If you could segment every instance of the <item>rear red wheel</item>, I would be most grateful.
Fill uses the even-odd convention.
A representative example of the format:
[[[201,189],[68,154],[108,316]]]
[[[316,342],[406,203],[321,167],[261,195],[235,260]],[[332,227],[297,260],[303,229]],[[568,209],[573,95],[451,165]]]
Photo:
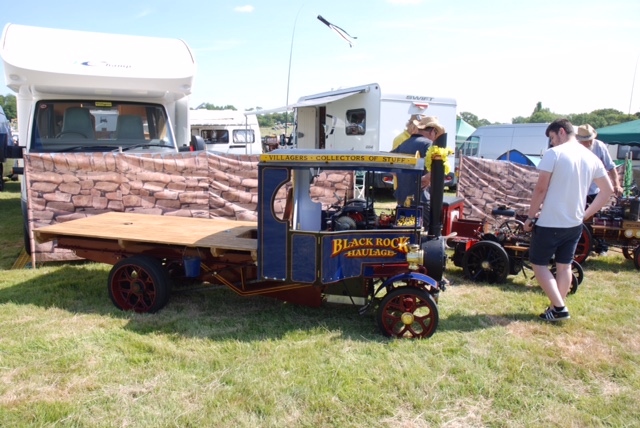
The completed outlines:
[[[582,228],[581,236],[578,242],[574,256],[574,259],[577,263],[582,264],[586,261],[592,249],[593,241],[592,235],[587,226],[583,223]]]
[[[382,299],[377,315],[377,322],[380,329],[385,336],[399,338],[427,338],[433,335],[438,326],[439,316],[437,305],[430,294],[424,290],[413,287],[402,286],[393,290]]]
[[[582,282],[584,278],[584,272],[580,264],[573,260],[571,266],[572,278],[572,282],[569,290],[569,294],[575,294],[577,291],[579,286]],[[556,270],[557,272],[555,261],[554,261],[551,266],[550,270],[554,277],[556,277]]]

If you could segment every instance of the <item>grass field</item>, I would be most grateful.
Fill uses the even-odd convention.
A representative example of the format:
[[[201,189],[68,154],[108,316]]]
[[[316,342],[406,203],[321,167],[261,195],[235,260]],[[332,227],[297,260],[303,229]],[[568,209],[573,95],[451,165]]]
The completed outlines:
[[[590,259],[585,265],[585,279],[577,293],[568,298],[572,319],[557,325],[538,321],[535,316],[548,304],[544,295],[531,278],[511,275],[505,285],[483,285],[466,282],[459,268],[449,265],[447,273],[453,284],[439,297],[440,325],[433,338],[420,341],[387,340],[378,333],[372,314],[360,316],[355,307],[331,305],[313,309],[286,304],[265,298],[241,298],[226,289],[201,287],[175,293],[167,307],[155,315],[124,313],[115,309],[107,297],[106,282],[110,266],[92,263],[49,264],[35,269],[10,269],[22,246],[18,183],[7,183],[7,190],[0,194],[0,405],[0,427],[512,427],[633,427],[640,421],[640,282],[633,264],[612,251],[610,256]]]

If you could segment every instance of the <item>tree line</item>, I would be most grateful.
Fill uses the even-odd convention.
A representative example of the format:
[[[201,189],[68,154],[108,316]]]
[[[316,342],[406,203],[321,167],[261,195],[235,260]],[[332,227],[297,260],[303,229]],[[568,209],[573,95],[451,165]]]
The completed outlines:
[[[522,123],[549,123],[559,118],[566,118],[573,124],[577,126],[589,123],[595,128],[600,128],[626,122],[640,119],[640,111],[633,114],[626,114],[618,110],[612,109],[601,109],[595,110],[589,113],[581,113],[565,115],[551,112],[549,108],[543,108],[542,103],[538,101],[531,115],[527,117],[520,116],[513,118],[511,123],[515,124]],[[461,112],[459,117],[471,125],[476,128],[483,126],[500,123],[492,123],[485,119],[480,119],[474,114],[467,112]]]

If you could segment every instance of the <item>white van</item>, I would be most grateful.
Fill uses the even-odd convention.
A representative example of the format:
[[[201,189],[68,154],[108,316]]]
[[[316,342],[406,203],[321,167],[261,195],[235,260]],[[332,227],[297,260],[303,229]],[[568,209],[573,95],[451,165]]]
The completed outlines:
[[[404,130],[410,115],[415,114],[438,117],[447,132],[447,146],[454,152],[456,136],[456,100],[449,98],[439,98],[416,93],[402,94],[383,92],[379,84],[374,83],[360,86],[330,91],[301,97],[298,102],[288,107],[295,110],[295,125],[291,146],[306,149],[323,149],[389,151],[392,149],[393,139]],[[392,180],[381,181],[378,174],[374,187],[392,187]],[[260,110],[254,113],[260,114],[286,110],[286,106],[274,109]],[[453,166],[453,154],[449,163]]]
[[[456,155],[471,156],[479,157],[493,160],[497,159],[502,155],[512,150],[516,150],[529,157],[538,158],[549,148],[550,144],[549,139],[545,134],[549,123],[529,123],[525,124],[508,124],[483,126],[476,129],[459,148]]]
[[[191,141],[188,118],[188,97],[192,88],[195,70],[195,61],[190,49],[182,40],[86,32],[7,24],[4,29],[0,43],[0,55],[3,61],[7,86],[16,93],[20,141],[20,148],[12,153],[13,158],[22,158],[22,153],[87,152],[126,151],[130,153],[171,152],[190,149]],[[30,235],[26,209],[26,191],[23,180],[22,202],[25,228],[25,248],[29,251]]]
[[[204,141],[207,150],[233,154],[262,154],[262,146],[260,128],[255,114],[247,114],[233,110],[215,110],[197,109],[190,111],[190,126],[192,135],[201,137]]]

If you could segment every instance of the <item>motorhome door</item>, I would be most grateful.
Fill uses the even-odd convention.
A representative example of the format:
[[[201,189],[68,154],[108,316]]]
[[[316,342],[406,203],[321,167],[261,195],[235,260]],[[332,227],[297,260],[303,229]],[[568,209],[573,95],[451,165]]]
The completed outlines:
[[[316,106],[311,107],[297,108],[297,124],[296,128],[297,132],[297,148],[302,149],[315,149],[319,148],[317,142],[317,132],[318,134],[316,123]]]

